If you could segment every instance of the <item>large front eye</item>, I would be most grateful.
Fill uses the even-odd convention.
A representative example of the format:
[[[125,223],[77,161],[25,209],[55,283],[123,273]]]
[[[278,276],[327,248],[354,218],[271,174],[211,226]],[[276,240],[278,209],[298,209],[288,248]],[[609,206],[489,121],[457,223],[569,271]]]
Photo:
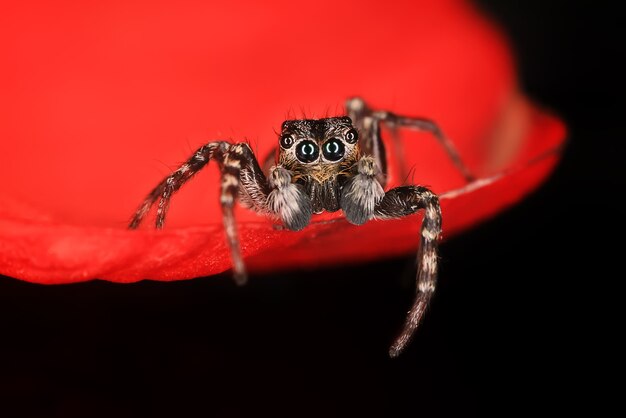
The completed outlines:
[[[344,156],[345,148],[344,144],[337,138],[332,138],[324,144],[323,149],[323,154],[326,159],[330,161],[338,161]]]
[[[288,134],[284,134],[280,136],[280,146],[285,149],[289,149],[294,144],[294,140],[292,136]]]
[[[314,142],[309,140],[306,140],[299,143],[296,149],[296,156],[298,160],[304,163],[309,163],[317,160],[319,156],[319,148]]]

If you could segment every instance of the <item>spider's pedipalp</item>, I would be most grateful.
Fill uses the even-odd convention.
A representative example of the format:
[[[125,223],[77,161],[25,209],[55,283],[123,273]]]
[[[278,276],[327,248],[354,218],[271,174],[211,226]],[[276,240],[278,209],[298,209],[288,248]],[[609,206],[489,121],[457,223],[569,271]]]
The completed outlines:
[[[269,183],[272,189],[267,198],[267,205],[271,212],[277,215],[288,229],[295,231],[301,230],[309,224],[313,211],[311,201],[307,195],[303,186],[292,182],[292,174],[282,166],[275,166],[270,169]]]
[[[388,191],[376,208],[375,217],[379,219],[395,219],[410,215],[422,209],[425,211],[422,223],[420,245],[417,258],[418,270],[416,281],[416,297],[406,319],[402,332],[396,339],[389,351],[390,357],[397,357],[403,350],[409,342],[420,323],[432,297],[436,286],[438,267],[438,242],[441,231],[441,212],[438,197],[425,187],[417,186],[402,186]]]
[[[357,174],[349,178],[343,186],[341,194],[340,205],[348,221],[353,224],[360,225],[371,219],[374,214],[375,207],[384,196],[384,191],[380,183],[376,178],[377,170],[374,160],[374,158],[366,155],[361,157],[357,164]]]

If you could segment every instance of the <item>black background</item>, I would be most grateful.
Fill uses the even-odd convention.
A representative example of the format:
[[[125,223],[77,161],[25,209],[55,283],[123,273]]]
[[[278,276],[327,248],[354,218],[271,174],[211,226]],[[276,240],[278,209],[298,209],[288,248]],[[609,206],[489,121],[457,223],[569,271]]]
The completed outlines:
[[[603,386],[598,374],[608,355],[600,328],[605,321],[611,286],[624,272],[612,271],[620,245],[606,243],[608,238],[620,240],[623,210],[615,202],[625,185],[626,150],[621,125],[622,71],[615,59],[624,53],[617,13],[596,3],[533,0],[519,3],[482,0],[478,3],[500,24],[509,37],[517,54],[522,87],[535,101],[563,116],[569,127],[569,143],[562,162],[550,179],[528,199],[492,220],[442,245],[443,265],[437,295],[425,323],[406,353],[395,361],[387,358],[387,349],[401,324],[412,297],[413,257],[342,268],[254,277],[245,288],[234,287],[228,275],[173,283],[145,282],[127,285],[99,282],[47,287],[0,277],[0,416],[117,417],[154,416],[385,416],[401,412],[422,417],[508,415],[518,411],[562,413],[587,407],[598,413],[601,404],[588,391]]]

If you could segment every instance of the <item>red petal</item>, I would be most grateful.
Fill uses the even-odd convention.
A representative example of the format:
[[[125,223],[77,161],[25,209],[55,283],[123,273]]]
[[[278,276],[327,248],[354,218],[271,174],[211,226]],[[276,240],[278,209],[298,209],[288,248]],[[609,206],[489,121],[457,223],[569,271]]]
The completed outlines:
[[[501,36],[469,6],[459,1],[421,2],[313,2],[304,10],[289,1],[268,8],[254,2],[221,4],[187,4],[173,1],[147,5],[108,2],[99,7],[60,1],[27,7],[18,2],[5,12],[0,34],[6,41],[0,51],[10,65],[0,69],[0,139],[0,274],[41,283],[61,283],[99,278],[122,282],[144,279],[175,280],[214,274],[231,268],[223,234],[217,193],[218,178],[215,168],[208,168],[175,196],[165,230],[126,231],[127,220],[148,191],[195,148],[212,139],[250,140],[259,156],[263,156],[276,144],[275,132],[286,117],[335,115],[342,113],[344,99],[359,94],[375,107],[432,118],[448,133],[472,169],[487,179],[458,194],[464,182],[432,137],[403,132],[405,156],[391,155],[391,185],[403,183],[397,171],[398,157],[414,168],[412,182],[427,185],[443,196],[444,236],[448,237],[514,203],[538,185],[555,165],[565,132],[561,121],[535,109],[517,93],[511,57]],[[273,229],[272,223],[247,210],[238,211],[243,252],[252,271],[368,260],[415,251],[418,241],[419,218],[369,223],[359,228],[348,224],[338,214],[316,217],[312,225],[298,233]]]

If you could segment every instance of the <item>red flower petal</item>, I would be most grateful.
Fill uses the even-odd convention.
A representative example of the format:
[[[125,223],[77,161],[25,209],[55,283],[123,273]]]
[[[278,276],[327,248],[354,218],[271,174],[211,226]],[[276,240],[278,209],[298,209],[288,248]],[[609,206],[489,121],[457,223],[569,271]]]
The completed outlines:
[[[536,187],[555,165],[566,130],[560,121],[535,109],[517,93],[511,57],[500,35],[466,3],[455,1],[425,2],[315,2],[303,7],[289,2],[277,2],[272,8],[252,2],[222,4],[171,2],[139,4],[124,2],[89,5],[66,2],[42,3],[36,7],[16,3],[5,12],[0,34],[6,41],[0,50],[7,63],[0,71],[0,139],[0,274],[41,283],[62,283],[100,278],[122,282],[144,279],[175,280],[214,274],[230,268],[218,203],[218,180],[215,168],[209,167],[175,196],[165,230],[126,231],[126,222],[146,193],[199,145],[214,139],[249,140],[261,158],[277,143],[274,132],[286,117],[341,114],[346,97],[360,95],[377,108],[386,108],[402,114],[427,116],[437,121],[457,145],[468,164],[484,179],[460,192],[465,183],[433,138],[403,131],[404,156],[391,155],[390,185],[403,183],[397,168],[401,157],[407,167],[414,167],[411,182],[427,185],[442,196],[445,237],[451,235],[505,208]],[[269,221],[243,209],[237,211],[243,252],[250,270],[257,271],[374,259],[414,251],[418,243],[419,218],[372,222],[360,227],[349,225],[338,214],[318,216],[303,232],[277,231]]]

